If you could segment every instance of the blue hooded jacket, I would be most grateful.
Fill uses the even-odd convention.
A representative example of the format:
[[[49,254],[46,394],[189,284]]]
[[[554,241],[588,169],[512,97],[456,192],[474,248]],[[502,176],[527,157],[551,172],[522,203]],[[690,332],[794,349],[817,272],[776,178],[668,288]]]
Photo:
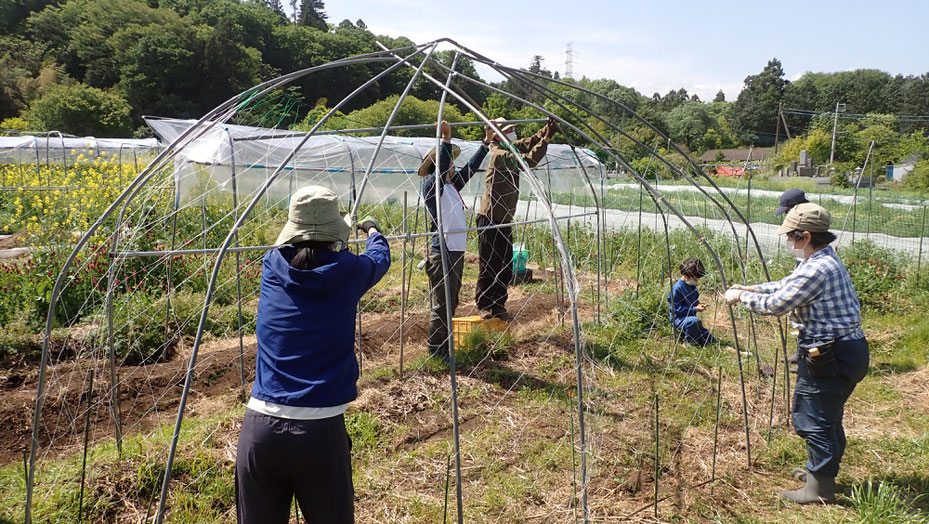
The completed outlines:
[[[357,397],[358,364],[354,352],[355,322],[358,303],[362,295],[385,275],[390,265],[390,250],[386,239],[380,232],[368,236],[365,253],[356,255],[347,250],[321,253],[318,257],[324,264],[312,270],[300,270],[291,266],[290,261],[297,252],[293,247],[283,247],[268,252],[264,257],[256,328],[257,346],[256,376],[251,397],[277,404],[298,407],[333,407],[349,402]]]

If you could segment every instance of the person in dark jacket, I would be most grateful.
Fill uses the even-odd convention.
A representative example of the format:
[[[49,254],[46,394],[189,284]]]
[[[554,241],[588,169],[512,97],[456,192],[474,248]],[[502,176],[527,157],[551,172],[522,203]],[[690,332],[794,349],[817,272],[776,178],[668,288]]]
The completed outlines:
[[[519,175],[522,168],[518,158],[522,159],[529,168],[534,168],[544,157],[552,137],[558,130],[557,124],[552,118],[534,136],[518,139],[515,133],[515,124],[504,125],[504,119],[495,119],[503,135],[495,135],[490,147],[490,157],[486,173],[484,193],[481,200],[481,207],[475,223],[481,229],[478,234],[479,272],[476,288],[476,305],[485,318],[498,318],[509,322],[513,318],[507,310],[508,286],[512,278],[512,227],[491,227],[509,225],[515,213],[519,194]]]
[[[802,203],[809,203],[803,190],[796,188],[791,188],[783,192],[779,198],[779,204],[774,213],[776,217],[790,212],[793,208]],[[796,352],[787,358],[788,363],[797,363],[799,356],[799,352]],[[798,257],[796,263],[797,267],[803,259],[802,257]],[[793,328],[798,329],[800,326],[792,324]]]
[[[452,163],[461,150],[451,144],[451,126],[443,120],[440,127],[442,139],[439,156],[440,176],[435,173],[435,148],[430,149],[418,171],[418,175],[426,177],[423,182],[423,198],[430,217],[430,231],[434,232],[438,230],[437,218],[441,207],[442,228],[446,232],[466,229],[464,210],[466,206],[459,193],[486,157],[494,133],[489,127],[485,127],[485,138],[464,167],[456,171]],[[457,307],[462,280],[464,257],[467,241],[467,232],[446,233],[445,238],[448,260],[448,273],[443,272],[439,235],[433,236],[425,268],[428,276],[432,295],[432,308],[429,320],[427,346],[432,356],[448,359],[448,340],[447,309],[451,309],[452,317]],[[446,274],[448,278],[450,300],[446,304],[445,281]]]
[[[706,270],[701,260],[694,258],[686,260],[680,264],[681,277],[673,286],[668,296],[670,307],[670,319],[674,327],[687,342],[699,346],[717,343],[716,339],[703,325],[697,313],[706,310],[707,304],[699,302],[699,293],[698,288],[699,280],[706,275]]]
[[[239,438],[235,474],[237,516],[240,523],[288,523],[290,503],[295,497],[308,523],[354,523],[352,473],[349,441],[343,415],[349,402],[356,399],[359,370],[354,350],[356,312],[360,297],[385,275],[390,265],[389,245],[373,220],[367,217],[358,227],[368,234],[365,254],[356,255],[344,248],[351,228],[340,213],[338,197],[325,187],[309,186],[296,191],[291,198],[287,222],[276,241],[278,247],[264,256],[256,328],[257,344],[256,375]]]
[[[774,212],[775,216],[779,216],[790,211],[794,207],[802,203],[807,203],[809,202],[803,190],[795,188],[791,188],[783,192],[779,199],[779,205]]]

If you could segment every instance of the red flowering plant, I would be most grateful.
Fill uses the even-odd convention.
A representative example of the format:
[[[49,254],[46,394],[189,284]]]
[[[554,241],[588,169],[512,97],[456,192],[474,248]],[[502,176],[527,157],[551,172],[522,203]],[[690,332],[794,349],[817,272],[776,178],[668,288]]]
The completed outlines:
[[[903,262],[898,254],[867,241],[861,241],[839,251],[857,293],[861,305],[882,312],[899,310],[906,307],[905,294],[900,292],[905,285],[906,276],[902,268]]]

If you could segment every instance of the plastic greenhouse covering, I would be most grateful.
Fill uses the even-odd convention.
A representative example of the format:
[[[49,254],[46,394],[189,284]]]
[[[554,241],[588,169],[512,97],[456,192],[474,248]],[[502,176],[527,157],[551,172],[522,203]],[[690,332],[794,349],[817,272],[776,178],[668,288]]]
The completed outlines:
[[[47,136],[0,136],[0,163],[24,164],[31,163],[73,164],[86,160],[92,161],[99,156],[111,159],[115,155],[120,162],[131,162],[145,154],[156,152],[162,146],[156,138],[147,139],[111,138],[101,139],[90,137],[69,137],[52,134]]]
[[[428,150],[436,144],[436,138],[386,136],[373,164],[371,160],[377,148],[379,136],[360,137],[336,134],[313,135],[300,146],[307,133],[275,129],[217,123],[209,127],[175,158],[175,181],[178,200],[182,202],[197,196],[213,184],[230,192],[232,175],[236,177],[237,192],[241,195],[254,194],[295,149],[299,148],[270,187],[266,198],[273,202],[281,202],[297,188],[310,183],[327,186],[339,195],[355,195],[368,167],[372,166],[362,203],[374,203],[398,200],[405,189],[413,193],[419,188],[421,178],[415,173]],[[577,148],[575,154],[569,145],[551,144],[545,158],[534,170],[554,193],[590,193],[587,178],[596,186],[605,169],[591,150]],[[197,122],[193,120],[146,118],[146,122],[166,146]],[[468,205],[476,204],[483,191],[483,171],[488,161],[486,157],[479,171],[460,193]],[[453,139],[453,143],[462,149],[455,163],[458,168],[463,167],[481,142]],[[529,186],[523,180],[520,193],[529,194]]]

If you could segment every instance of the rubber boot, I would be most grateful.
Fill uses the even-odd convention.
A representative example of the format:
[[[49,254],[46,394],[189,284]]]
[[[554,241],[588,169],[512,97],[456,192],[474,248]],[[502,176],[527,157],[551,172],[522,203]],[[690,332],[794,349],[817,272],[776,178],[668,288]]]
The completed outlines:
[[[835,478],[815,474],[811,472],[807,472],[805,486],[798,490],[784,491],[780,494],[788,500],[801,504],[826,503],[831,503],[835,502]]]
[[[794,468],[791,472],[792,476],[797,480],[805,483],[807,478],[808,473],[805,468]]]

